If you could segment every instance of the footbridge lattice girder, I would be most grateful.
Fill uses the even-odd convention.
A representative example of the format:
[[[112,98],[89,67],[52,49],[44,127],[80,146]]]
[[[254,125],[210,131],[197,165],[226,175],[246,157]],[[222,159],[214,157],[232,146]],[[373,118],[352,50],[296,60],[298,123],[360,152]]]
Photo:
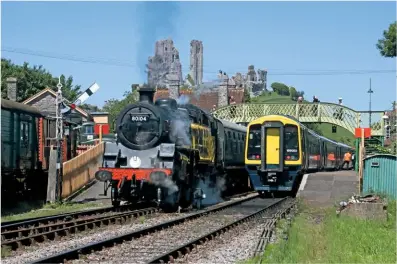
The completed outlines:
[[[354,134],[355,127],[368,127],[369,113],[368,111],[359,112],[347,107],[331,103],[319,103],[315,104],[311,103],[293,104],[286,104],[268,103],[264,104],[260,103],[254,103],[252,104],[244,104],[230,105],[217,109],[213,112],[214,116],[236,123],[243,123],[250,122],[260,117],[265,115],[280,114],[293,116],[303,123],[330,123],[344,128]],[[384,136],[384,126],[382,117],[384,112],[382,111],[372,111],[372,136]]]

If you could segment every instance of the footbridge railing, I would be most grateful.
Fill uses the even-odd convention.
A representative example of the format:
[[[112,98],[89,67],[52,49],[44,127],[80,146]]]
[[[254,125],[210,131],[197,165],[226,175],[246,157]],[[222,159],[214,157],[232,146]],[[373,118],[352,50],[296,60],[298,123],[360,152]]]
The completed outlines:
[[[363,112],[356,111],[350,108],[331,103],[314,103],[288,104],[267,103],[265,104],[257,103],[245,104],[231,105],[217,109],[213,113],[216,117],[236,123],[247,123],[265,115],[280,114],[293,116],[303,123],[328,123],[340,126],[353,133],[356,127],[369,127],[369,112],[361,111]],[[372,111],[372,136],[383,136],[384,134],[383,111]]]

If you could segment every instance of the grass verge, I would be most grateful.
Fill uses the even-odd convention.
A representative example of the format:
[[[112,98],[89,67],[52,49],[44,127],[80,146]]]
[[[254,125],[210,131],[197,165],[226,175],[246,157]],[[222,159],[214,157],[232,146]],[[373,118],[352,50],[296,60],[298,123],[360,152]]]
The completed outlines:
[[[264,254],[263,263],[396,263],[396,202],[388,204],[388,218],[386,222],[382,222],[371,220],[359,220],[346,216],[337,217],[334,209],[310,209],[301,207],[300,212],[294,219],[294,221],[288,232],[288,241],[279,237],[276,243],[268,245]],[[249,260],[245,263],[251,263],[255,260]]]
[[[103,205],[93,202],[81,204],[79,203],[66,202],[62,203],[42,204],[32,203],[21,203],[16,206],[13,210],[6,212],[2,212],[1,221],[11,221],[39,217],[49,216],[64,213],[66,213],[89,209],[96,208]],[[26,211],[23,213],[17,213],[22,211]]]

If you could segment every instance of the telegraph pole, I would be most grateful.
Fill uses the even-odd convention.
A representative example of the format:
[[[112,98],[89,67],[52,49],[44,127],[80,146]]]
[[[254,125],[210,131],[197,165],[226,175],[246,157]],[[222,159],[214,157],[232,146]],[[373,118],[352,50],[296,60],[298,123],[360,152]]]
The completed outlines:
[[[62,175],[61,171],[62,167],[62,148],[61,150],[63,135],[63,120],[62,107],[63,101],[62,90],[62,85],[60,81],[60,77],[59,76],[59,81],[57,85],[58,91],[57,89],[56,98],[56,147],[57,153],[56,176],[56,194],[55,196],[57,201],[60,201],[62,192],[61,193],[62,181]]]
[[[366,92],[369,93],[369,128],[371,128],[372,115],[371,104],[371,98],[372,100],[371,96],[373,92],[371,84],[371,77],[370,79],[370,83],[369,90]]]

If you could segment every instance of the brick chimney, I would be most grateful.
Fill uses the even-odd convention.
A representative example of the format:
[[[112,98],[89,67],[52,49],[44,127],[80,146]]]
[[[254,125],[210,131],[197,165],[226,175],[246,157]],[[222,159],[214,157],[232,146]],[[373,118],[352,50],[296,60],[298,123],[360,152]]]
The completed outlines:
[[[16,102],[17,100],[17,79],[13,77],[9,77],[6,79],[7,85],[7,95],[8,99]]]
[[[218,89],[218,108],[223,107],[228,105],[228,77],[226,76],[222,76],[223,79]]]

